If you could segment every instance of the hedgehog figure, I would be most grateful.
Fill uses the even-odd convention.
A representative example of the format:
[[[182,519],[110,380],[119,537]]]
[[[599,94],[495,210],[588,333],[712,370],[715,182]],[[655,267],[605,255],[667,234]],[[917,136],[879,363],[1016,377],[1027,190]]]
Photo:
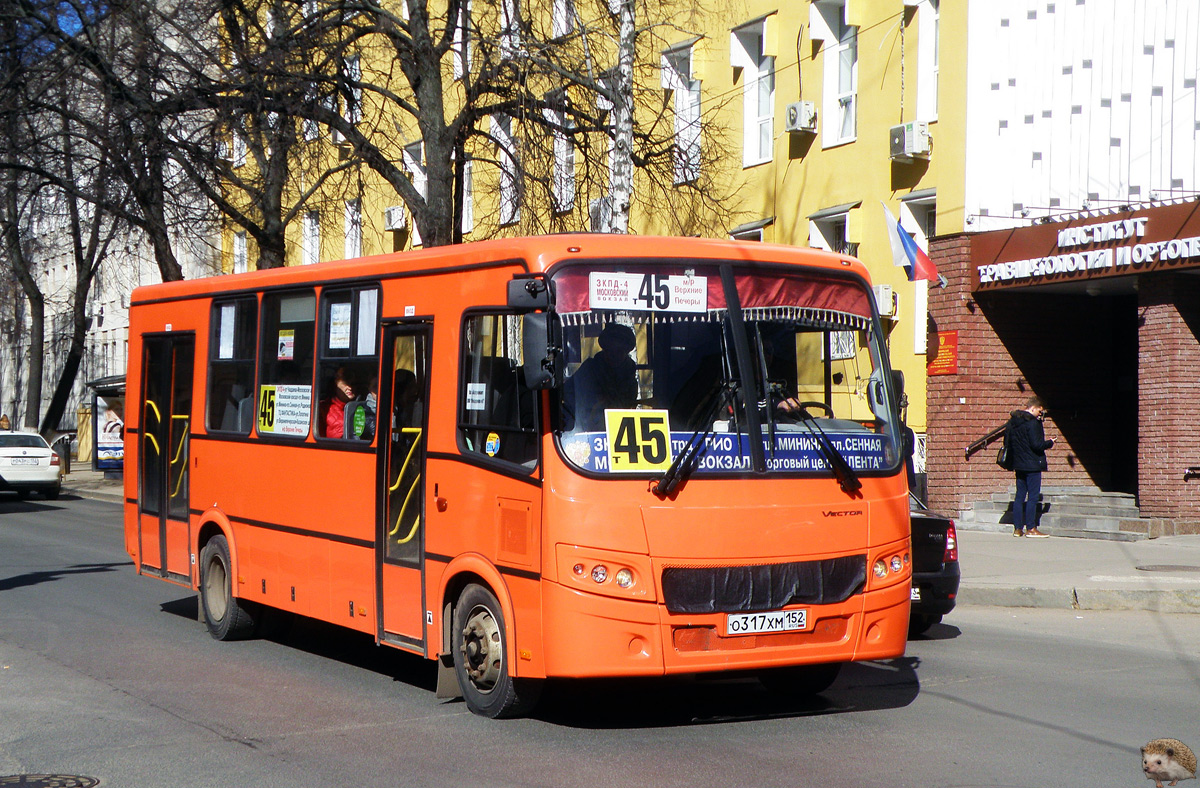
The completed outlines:
[[[1156,788],[1163,788],[1163,781],[1170,780],[1169,785],[1174,786],[1180,780],[1195,778],[1197,765],[1196,755],[1187,745],[1176,739],[1156,739],[1141,748],[1143,770],[1147,778],[1155,781]]]

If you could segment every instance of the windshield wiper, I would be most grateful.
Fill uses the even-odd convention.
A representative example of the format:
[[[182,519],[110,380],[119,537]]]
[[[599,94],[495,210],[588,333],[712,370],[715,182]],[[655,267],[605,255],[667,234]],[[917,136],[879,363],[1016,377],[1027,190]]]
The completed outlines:
[[[843,491],[852,495],[862,487],[862,483],[828,436],[821,428],[816,418],[802,406],[799,411],[802,422],[808,425],[811,431],[816,434],[821,452],[830,467],[835,478]]]
[[[713,434],[716,420],[722,406],[731,401],[736,403],[735,384],[726,379],[715,394],[713,403],[704,419],[705,429],[701,432],[695,432],[682,451],[677,455],[661,477],[651,483],[651,492],[663,498],[670,496],[692,473],[709,437]]]

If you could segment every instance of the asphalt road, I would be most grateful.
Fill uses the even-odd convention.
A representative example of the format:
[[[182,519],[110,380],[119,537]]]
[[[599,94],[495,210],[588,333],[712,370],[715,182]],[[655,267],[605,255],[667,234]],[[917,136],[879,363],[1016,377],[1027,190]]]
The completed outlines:
[[[306,621],[271,639],[218,644],[196,620],[195,597],[185,589],[135,574],[123,550],[119,507],[87,500],[27,501],[0,496],[0,776],[48,773],[92,776],[102,785],[147,788],[279,786],[666,786],[1145,786],[1137,748],[1152,738],[1172,736],[1200,749],[1200,615],[961,607],[897,661],[850,666],[824,696],[808,703],[773,697],[749,680],[560,683],[529,720],[491,721],[472,716],[461,703],[436,700],[430,664],[341,630]]]

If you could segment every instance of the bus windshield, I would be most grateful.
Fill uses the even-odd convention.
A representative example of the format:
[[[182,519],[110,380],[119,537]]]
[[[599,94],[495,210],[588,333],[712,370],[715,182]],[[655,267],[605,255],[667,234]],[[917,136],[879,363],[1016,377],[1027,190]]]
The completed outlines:
[[[687,451],[690,475],[758,473],[839,477],[844,489],[859,475],[894,473],[901,459],[898,417],[883,342],[873,318],[870,292],[863,281],[820,269],[672,261],[658,264],[597,264],[568,267],[554,275],[557,311],[562,324],[567,376],[558,396],[558,437],[563,455],[579,470],[596,474],[663,474]]]

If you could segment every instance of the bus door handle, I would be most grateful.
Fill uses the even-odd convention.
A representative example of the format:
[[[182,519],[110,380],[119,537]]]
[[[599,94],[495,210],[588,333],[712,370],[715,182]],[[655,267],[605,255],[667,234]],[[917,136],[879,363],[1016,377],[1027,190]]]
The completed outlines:
[[[448,502],[446,498],[439,495],[439,485],[435,483],[434,488],[434,500],[436,508],[438,512],[445,512],[448,506]]]

